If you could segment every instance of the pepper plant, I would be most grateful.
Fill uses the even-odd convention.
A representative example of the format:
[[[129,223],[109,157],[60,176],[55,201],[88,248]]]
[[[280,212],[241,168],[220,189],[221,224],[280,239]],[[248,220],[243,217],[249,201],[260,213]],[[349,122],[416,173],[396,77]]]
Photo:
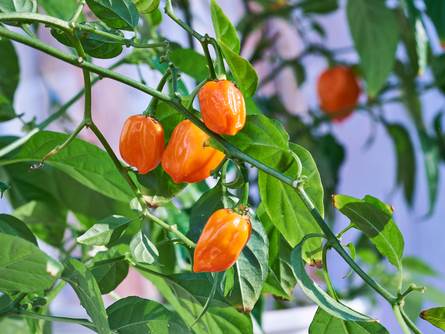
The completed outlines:
[[[408,299],[425,290],[413,282],[415,274],[433,272],[426,264],[403,256],[404,240],[394,219],[393,208],[370,194],[361,199],[343,195],[333,195],[333,206],[351,222],[337,235],[325,218],[326,198],[317,164],[302,143],[309,143],[311,148],[338,149],[332,137],[314,137],[317,126],[331,119],[314,112],[311,125],[286,115],[287,131],[267,107],[281,104],[274,97],[254,96],[260,81],[252,63],[265,56],[270,40],[259,42],[249,60],[239,55],[249,35],[271,17],[294,18],[293,12],[305,18],[312,29],[324,33],[315,16],[338,9],[337,1],[244,1],[246,14],[236,29],[215,0],[209,2],[214,31],[194,31],[189,1],[113,0],[60,1],[52,0],[0,0],[0,112],[2,122],[18,118],[26,123],[27,133],[21,137],[2,136],[0,141],[1,189],[14,209],[12,214],[0,214],[0,330],[7,332],[12,325],[22,324],[29,333],[49,333],[52,321],[72,323],[99,333],[252,333],[260,327],[264,299],[270,296],[291,300],[296,286],[319,308],[310,327],[309,333],[389,333],[380,322],[345,305],[344,300],[354,297],[353,291],[371,291],[390,305],[403,333],[421,333],[414,317],[405,310]],[[387,122],[383,113],[375,114],[387,102],[386,92],[395,88],[387,79],[393,69],[399,79],[394,85],[403,91],[428,156],[431,197],[436,197],[438,158],[443,138],[437,117],[434,136],[423,123],[418,103],[416,71],[431,62],[440,86],[442,59],[435,48],[435,37],[419,39],[426,27],[427,13],[409,1],[397,3],[395,8],[387,8],[384,1],[348,0],[349,21],[369,99],[359,107],[386,125],[398,145],[409,136],[403,127]],[[19,81],[19,67],[14,42],[26,45],[81,69],[85,87],[42,122],[26,122],[26,115],[16,115],[12,101]],[[121,139],[122,162],[94,121],[92,86],[101,79],[110,79],[147,94],[147,109],[127,121]],[[126,276],[131,267],[153,283],[164,298],[164,304],[136,296],[119,298],[106,309],[101,295],[113,292]],[[66,318],[48,311],[52,301],[67,283],[72,287],[90,319]],[[336,252],[350,268],[351,289],[344,292],[335,287],[328,272],[327,253]],[[46,131],[47,127],[62,117],[79,98],[84,97],[84,118],[69,134]],[[145,66],[163,75],[157,88],[117,72],[122,65]],[[187,48],[167,40],[157,28],[162,20],[171,20],[189,35]],[[412,174],[401,161],[398,181],[404,186],[408,201],[412,200]],[[443,308],[422,311],[422,317],[443,330],[445,322]],[[395,51],[399,41],[397,17],[406,27],[400,38],[407,46],[408,61],[395,60]],[[357,246],[362,256],[356,260],[354,244],[343,245],[342,237],[352,229],[362,232]],[[311,43],[305,53],[321,54],[335,65],[335,52]],[[281,61],[275,73],[288,66],[296,66],[300,75],[305,70],[299,59]],[[96,136],[101,148],[78,138],[80,133],[88,131]],[[61,44],[56,49],[38,37],[46,30]],[[107,68],[97,65],[94,58],[117,58],[114,64]],[[306,272],[311,265],[325,278],[323,284]],[[42,241],[57,250],[51,256],[38,247]],[[230,119],[240,123],[233,127],[220,124]],[[411,147],[399,153],[399,159],[413,152]],[[255,183],[260,197],[248,188]],[[211,172],[215,182],[204,182]],[[327,193],[331,197],[335,182]],[[232,97],[237,103],[225,103]],[[305,131],[291,131],[294,126]],[[175,13],[183,12],[184,20]],[[200,111],[195,100],[198,94]]]

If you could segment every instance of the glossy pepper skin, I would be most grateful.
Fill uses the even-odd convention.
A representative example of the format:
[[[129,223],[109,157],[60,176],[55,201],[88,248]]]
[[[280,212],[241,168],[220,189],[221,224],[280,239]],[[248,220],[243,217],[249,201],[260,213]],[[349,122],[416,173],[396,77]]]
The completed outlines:
[[[200,90],[198,96],[203,120],[207,127],[214,132],[223,135],[235,135],[244,127],[246,119],[246,110],[244,98],[241,92],[231,81],[225,80],[219,80],[215,81],[208,81]]]
[[[237,260],[243,249],[249,240],[251,233],[251,225],[249,217],[238,214],[229,209],[221,209],[214,212],[208,220],[198,241],[194,254],[193,272],[219,272],[224,271],[231,267]]]
[[[185,182],[192,183],[201,181],[210,176],[211,172],[217,168],[224,158],[224,154],[208,145],[209,136],[190,121],[184,120],[178,124],[174,130],[162,157],[162,168],[170,175],[174,182],[179,183]]]
[[[337,66],[324,71],[318,79],[317,87],[320,105],[323,111],[333,119],[333,120],[340,121],[350,116],[354,109],[357,105],[361,91],[357,77],[351,68],[344,66]]]
[[[154,169],[158,166],[161,160],[164,149],[164,131],[162,125],[153,118],[142,115],[133,115],[128,118],[124,124],[120,138],[119,148],[122,159],[131,166],[136,168],[140,174],[145,174]]]

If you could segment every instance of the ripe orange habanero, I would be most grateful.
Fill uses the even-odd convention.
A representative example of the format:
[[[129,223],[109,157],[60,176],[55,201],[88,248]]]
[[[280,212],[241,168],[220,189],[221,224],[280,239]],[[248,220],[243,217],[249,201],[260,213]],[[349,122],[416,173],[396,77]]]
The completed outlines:
[[[120,153],[125,162],[136,168],[140,174],[145,174],[154,169],[158,166],[161,160],[164,148],[164,131],[162,125],[156,120],[150,117],[143,115],[133,115],[126,120],[121,133],[119,147]]]
[[[350,116],[354,109],[357,105],[361,91],[357,77],[351,68],[344,66],[337,66],[324,71],[318,79],[317,87],[318,95],[321,108],[331,118],[336,121],[340,121]]]
[[[184,120],[178,124],[174,130],[162,157],[162,167],[171,177],[177,183],[187,182],[189,183],[198,182],[203,180],[210,176],[211,172],[217,168],[224,158],[225,154],[207,145],[210,137],[203,131],[196,126],[189,120]]]
[[[221,209],[214,212],[208,220],[198,241],[194,254],[193,272],[219,272],[224,271],[231,267],[237,260],[243,249],[249,240],[251,233],[251,223],[248,216],[238,214],[229,209]]]
[[[208,128],[216,133],[223,135],[235,135],[244,127],[246,120],[246,110],[244,98],[241,92],[231,81],[225,80],[208,81],[200,90],[198,95],[203,121]]]

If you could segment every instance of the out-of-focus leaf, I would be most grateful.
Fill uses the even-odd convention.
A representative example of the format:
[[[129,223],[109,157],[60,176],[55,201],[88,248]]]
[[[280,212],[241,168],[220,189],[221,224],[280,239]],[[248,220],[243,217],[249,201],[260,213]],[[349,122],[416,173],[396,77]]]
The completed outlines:
[[[423,157],[426,176],[427,180],[429,199],[429,204],[428,215],[431,215],[434,211],[437,201],[439,178],[439,149],[436,141],[425,132],[419,132],[420,140],[423,153]]]
[[[421,318],[427,321],[438,328],[439,328],[445,331],[445,307],[436,307],[438,308],[433,308],[426,310],[422,311],[420,315]]]
[[[15,49],[11,41],[3,38],[0,42],[0,59],[2,59],[0,66],[0,122],[12,119],[16,117],[13,106],[15,92],[19,82],[20,71],[18,59]],[[0,1],[0,12],[1,10],[1,3]]]

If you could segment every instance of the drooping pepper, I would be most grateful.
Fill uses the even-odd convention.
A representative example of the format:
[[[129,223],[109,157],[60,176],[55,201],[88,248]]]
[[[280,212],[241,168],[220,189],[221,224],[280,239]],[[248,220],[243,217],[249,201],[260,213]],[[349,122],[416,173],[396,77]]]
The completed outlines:
[[[224,158],[224,154],[208,145],[209,136],[190,121],[184,120],[178,124],[174,130],[162,157],[162,166],[167,173],[171,176],[174,182],[179,183],[186,182],[190,183],[202,181],[211,175],[211,172],[217,168]]]
[[[323,111],[333,119],[339,121],[343,120],[349,116],[357,105],[361,91],[357,76],[351,68],[344,66],[337,66],[324,71],[318,79],[317,88],[320,105]]]
[[[231,267],[237,260],[243,249],[249,240],[251,233],[251,224],[248,216],[238,214],[229,209],[221,209],[214,212],[208,220],[198,241],[194,254],[193,272],[219,272],[224,271]]]
[[[138,172],[144,175],[158,166],[161,160],[164,149],[164,131],[162,125],[153,118],[143,115],[133,115],[128,118],[124,124],[120,138],[119,148],[122,158],[131,166],[137,168]]]
[[[207,127],[216,133],[224,135],[235,135],[244,127],[246,119],[246,110],[244,98],[241,92],[231,81],[225,80],[208,81],[200,90],[198,96],[203,120]]]

